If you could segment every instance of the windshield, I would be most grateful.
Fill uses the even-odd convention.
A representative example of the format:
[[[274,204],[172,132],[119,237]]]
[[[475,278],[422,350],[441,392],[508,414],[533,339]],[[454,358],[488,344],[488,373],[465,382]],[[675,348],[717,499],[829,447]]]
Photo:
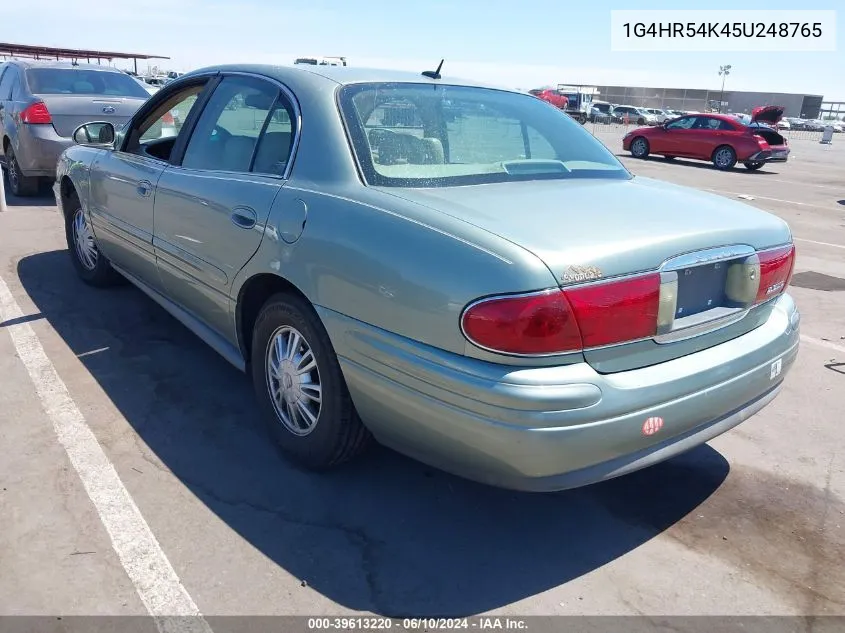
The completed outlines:
[[[150,97],[147,92],[135,79],[124,73],[118,72],[69,68],[31,68],[26,70],[26,78],[32,94],[100,95],[138,97],[145,98]]]
[[[525,180],[591,178],[630,179],[631,175],[608,149],[568,115],[544,102],[528,95],[486,88],[410,83],[364,83],[344,86],[339,91],[340,108],[350,134],[354,151],[367,181],[370,185],[412,187],[439,187]]]

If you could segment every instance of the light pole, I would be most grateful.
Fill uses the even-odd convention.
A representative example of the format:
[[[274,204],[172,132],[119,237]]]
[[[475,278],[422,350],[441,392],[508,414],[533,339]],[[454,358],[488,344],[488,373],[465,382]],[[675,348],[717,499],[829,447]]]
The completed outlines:
[[[719,103],[718,112],[721,113],[721,111],[723,100],[725,80],[730,73],[731,65],[723,65],[725,66],[720,66],[719,75],[722,76],[722,83]]]

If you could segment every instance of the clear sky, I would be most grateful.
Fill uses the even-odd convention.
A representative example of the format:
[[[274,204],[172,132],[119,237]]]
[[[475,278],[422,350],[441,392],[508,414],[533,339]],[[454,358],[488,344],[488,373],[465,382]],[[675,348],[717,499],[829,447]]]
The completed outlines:
[[[826,100],[845,100],[845,1],[825,0],[812,3],[778,0],[683,2],[679,1],[467,0],[241,0],[237,2],[214,0],[138,0],[124,4],[85,0],[41,0],[31,3],[19,0],[3,5],[2,39],[10,42],[170,55],[172,62],[160,62],[165,69],[184,70],[215,63],[246,62],[290,64],[297,55],[344,55],[351,65],[426,70],[444,57],[444,77],[450,74],[524,89],[561,82],[688,88],[719,88],[718,66],[732,64],[726,88],[823,94]],[[761,21],[771,9],[837,9],[837,52],[824,53],[638,53],[610,51],[610,10],[615,9],[679,9],[685,6],[696,9],[759,9]]]

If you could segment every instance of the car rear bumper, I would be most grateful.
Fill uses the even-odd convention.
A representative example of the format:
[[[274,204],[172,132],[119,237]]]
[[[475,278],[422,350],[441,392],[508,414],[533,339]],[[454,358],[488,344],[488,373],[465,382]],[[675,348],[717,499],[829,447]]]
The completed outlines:
[[[790,151],[789,147],[774,147],[769,150],[765,150],[754,153],[748,158],[744,162],[787,162]]]
[[[58,159],[62,151],[73,144],[73,139],[60,136],[52,125],[45,125],[21,125],[18,131],[18,142],[15,151],[18,163],[25,176],[38,177],[51,177],[55,176]]]
[[[774,399],[798,352],[800,316],[791,297],[784,295],[773,302],[768,319],[761,326],[728,342],[659,365],[602,376],[585,363],[548,367],[518,367],[487,363],[437,350],[379,330],[324,309],[319,310],[332,339],[356,408],[375,437],[382,443],[426,463],[461,476],[495,486],[530,491],[552,491],[585,485],[626,474],[666,459],[705,442],[744,421]],[[651,436],[644,433],[644,424],[651,418],[662,418],[662,428]]]

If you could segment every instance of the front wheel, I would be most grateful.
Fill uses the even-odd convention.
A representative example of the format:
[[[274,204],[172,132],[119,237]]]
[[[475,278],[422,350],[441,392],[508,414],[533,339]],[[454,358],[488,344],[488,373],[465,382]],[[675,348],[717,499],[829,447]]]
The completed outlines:
[[[745,162],[744,165],[748,170],[753,171],[759,170],[764,164],[763,162]]]
[[[649,154],[649,145],[647,140],[643,137],[639,136],[632,140],[630,147],[630,150],[633,157],[638,158],[646,158]]]
[[[78,275],[86,284],[96,287],[106,287],[114,285],[122,280],[121,276],[114,270],[106,257],[101,253],[82,207],[77,198],[73,197],[67,204],[67,211],[65,220],[66,240],[72,262]]]
[[[712,157],[712,162],[717,169],[726,171],[731,169],[735,166],[737,159],[735,151],[729,146],[721,146],[714,151]]]
[[[251,374],[259,405],[272,436],[284,454],[293,461],[311,470],[324,470],[349,461],[367,447],[371,436],[357,414],[330,340],[316,313],[307,301],[293,294],[281,293],[270,298],[263,307],[254,325],[251,355]]]

